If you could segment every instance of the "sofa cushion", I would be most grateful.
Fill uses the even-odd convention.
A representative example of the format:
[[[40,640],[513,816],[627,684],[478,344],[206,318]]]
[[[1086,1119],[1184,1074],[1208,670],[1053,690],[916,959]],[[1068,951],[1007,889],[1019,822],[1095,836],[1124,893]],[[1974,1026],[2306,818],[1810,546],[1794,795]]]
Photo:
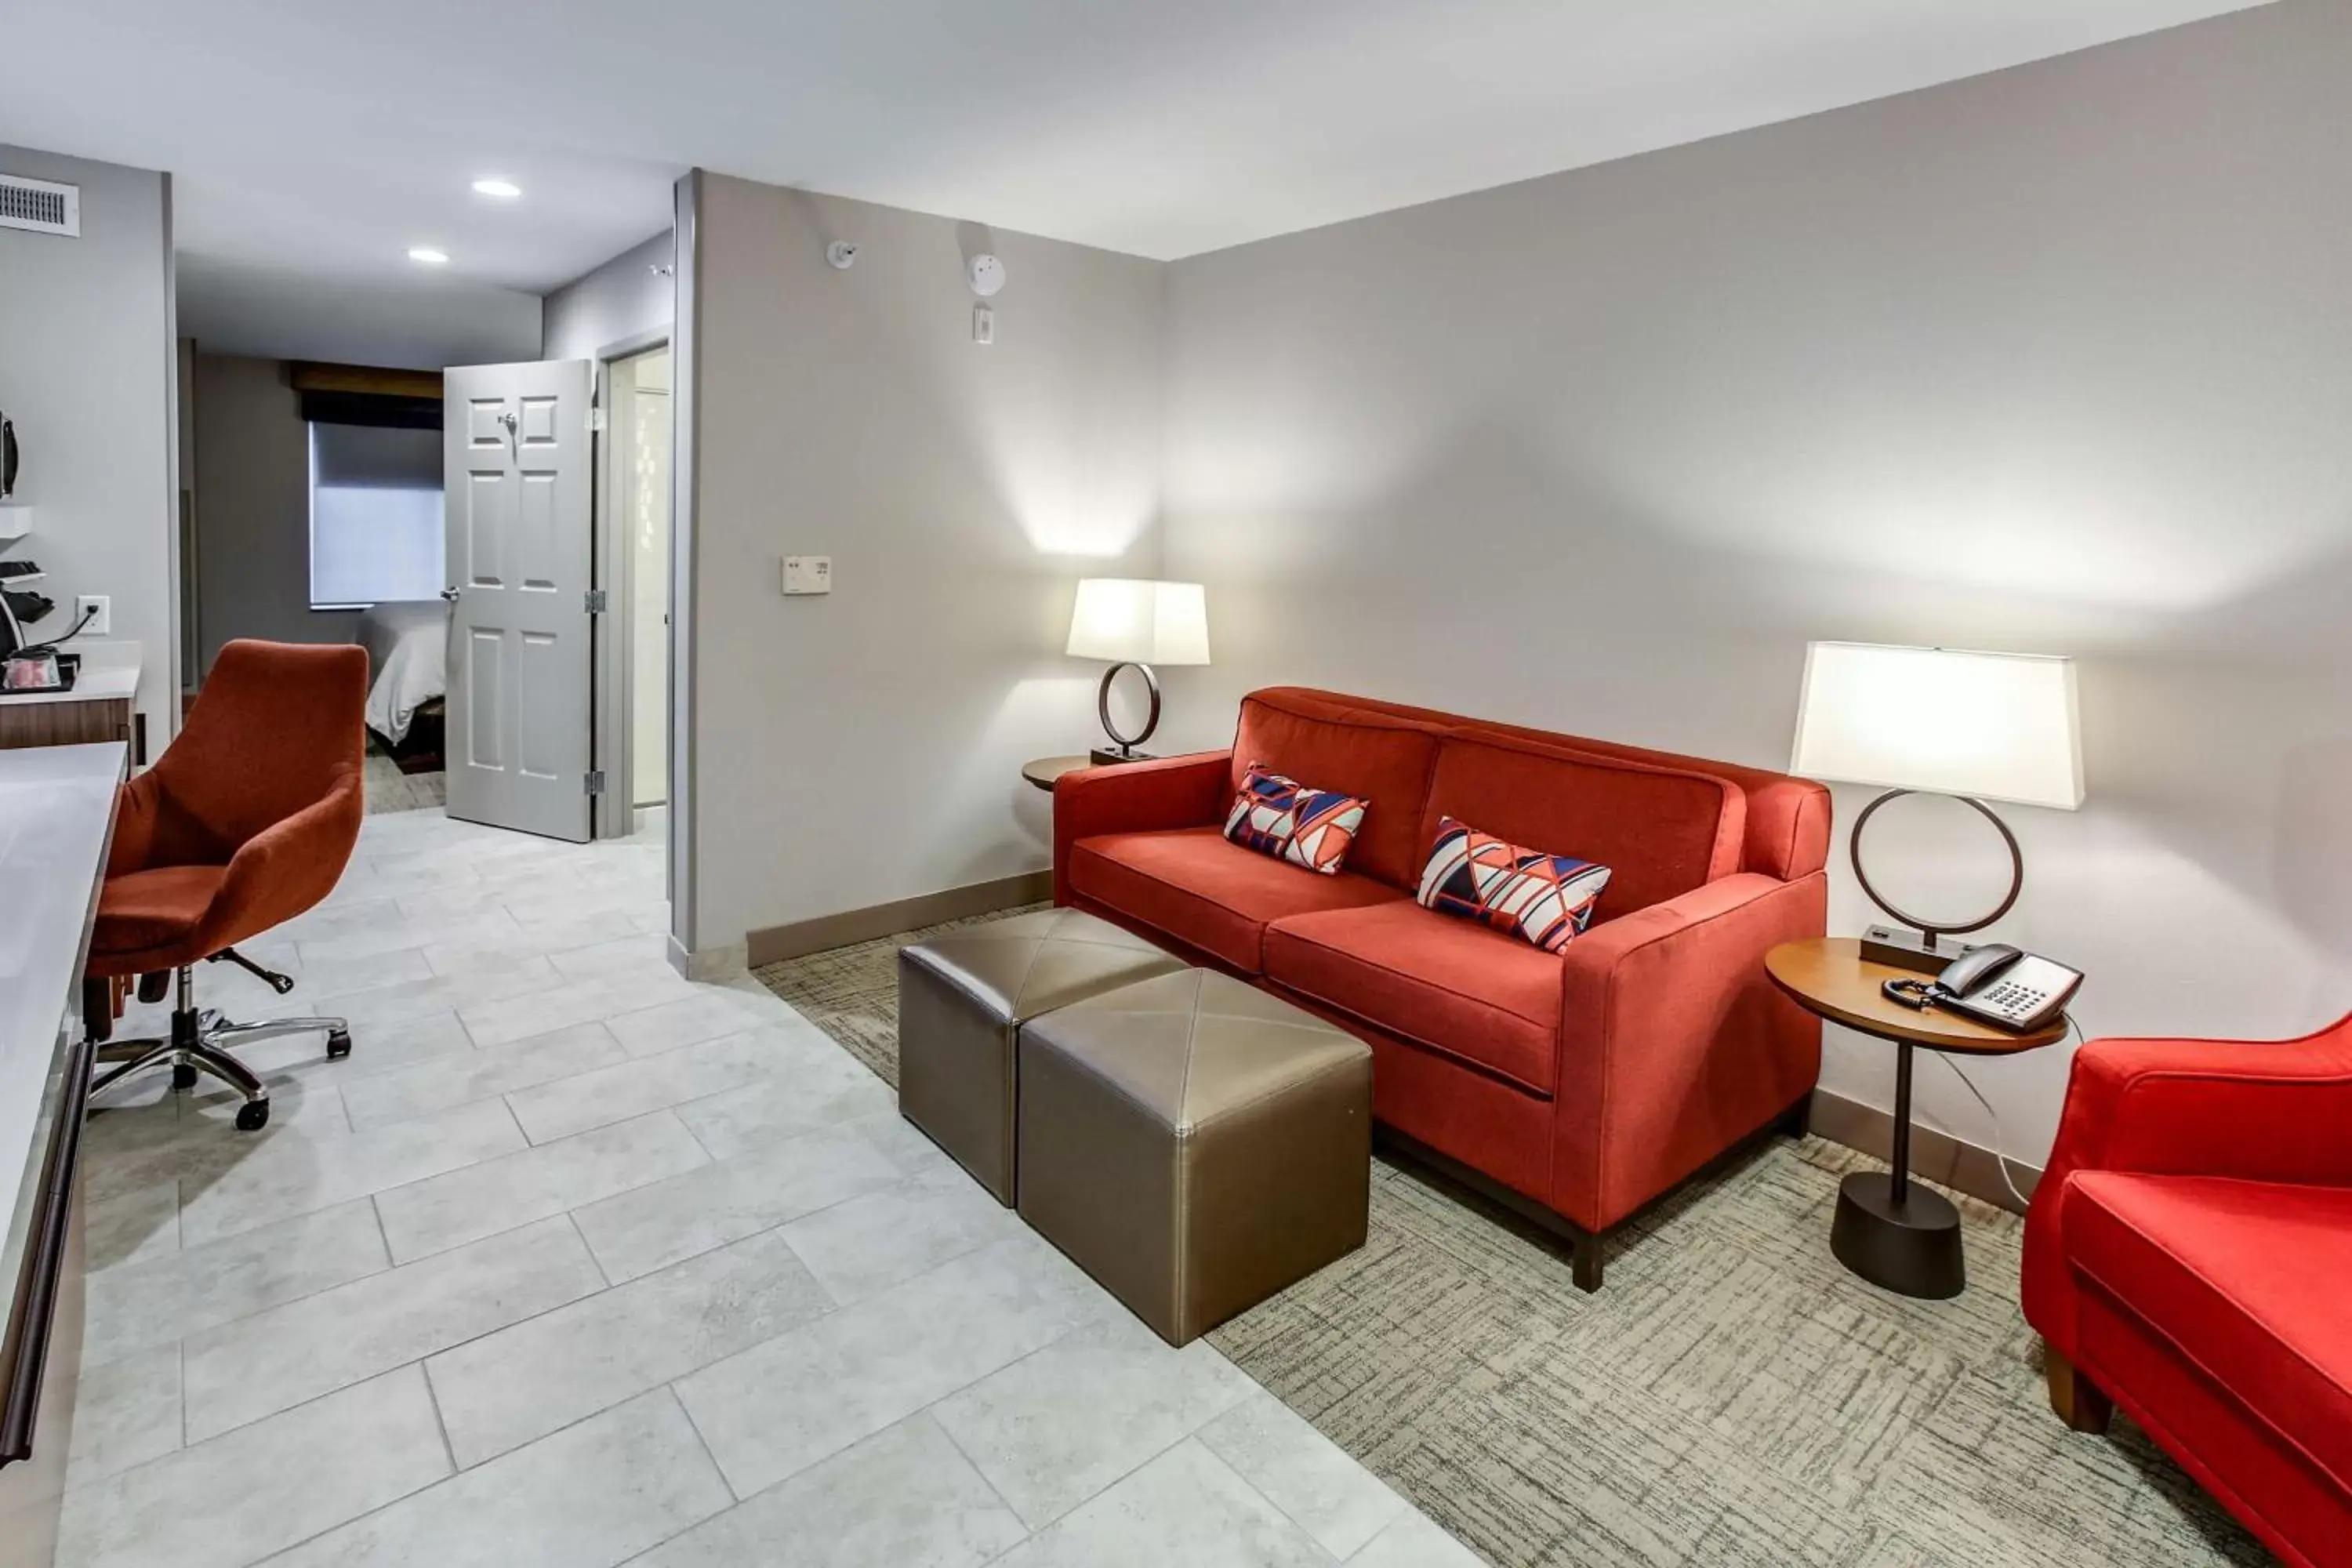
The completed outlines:
[[[1238,792],[1253,764],[1369,802],[1365,816],[1349,851],[1349,868],[1405,891],[1415,887],[1429,837],[1423,830],[1423,815],[1441,731],[1433,726],[1352,708],[1344,702],[1297,695],[1255,693],[1244,700],[1233,754],[1233,788]]]
[[[1234,845],[1214,826],[1168,831],[1108,835],[1081,840],[1071,848],[1070,882],[1076,894],[1191,945],[1246,973],[1263,973],[1265,931],[1271,921],[1289,915],[1386,902],[1413,904],[1397,890],[1347,870],[1322,877]]]
[[[1442,742],[1422,828],[1422,845],[1433,843],[1447,816],[1517,844],[1536,845],[1611,867],[1612,878],[1593,917],[1602,922],[1677,896],[1738,870],[1744,830],[1744,798],[1738,785],[1710,775],[1587,756],[1508,740],[1450,735]]]
[[[1291,778],[1253,765],[1245,772],[1244,783],[1229,809],[1223,827],[1224,837],[1240,846],[1326,876],[1339,871],[1364,817],[1367,804],[1363,799],[1305,785]]]
[[[1273,701],[1349,704],[1362,711],[1431,724],[1451,732],[1519,741],[1580,754],[1719,776],[1740,789],[1744,803],[1744,847],[1739,868],[1790,881],[1822,870],[1830,841],[1831,799],[1825,785],[1777,772],[1428,710],[1382,700],[1346,696],[1309,688],[1268,688],[1256,695]]]
[[[2090,1287],[2171,1342],[2211,1380],[2347,1486],[2352,1486],[2352,1319],[2346,1314],[2344,1285],[2352,1279],[2352,1190],[2209,1177],[2078,1171],[2066,1181],[2063,1226],[2071,1263]]]
[[[1417,891],[1417,902],[1436,912],[1476,921],[1556,954],[1589,926],[1597,902],[1612,876],[1611,868],[1573,858],[1514,845],[1447,816],[1443,817]]]
[[[1562,1005],[1562,960],[1485,926],[1440,916],[1408,900],[1365,908],[1295,915],[1277,920],[1265,939],[1266,977],[1319,1004],[1485,1069],[1534,1092],[1549,1096],[1557,1083],[1557,1042]]]

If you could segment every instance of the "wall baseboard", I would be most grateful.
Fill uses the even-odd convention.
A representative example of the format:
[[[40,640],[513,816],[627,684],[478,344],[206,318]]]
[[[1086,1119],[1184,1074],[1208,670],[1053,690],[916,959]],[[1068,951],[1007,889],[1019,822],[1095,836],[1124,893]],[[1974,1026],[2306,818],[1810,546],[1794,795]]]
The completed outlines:
[[[673,932],[667,939],[666,952],[669,964],[682,978],[698,983],[722,981],[745,972],[748,966],[745,944],[737,943],[705,951],[688,951]]]
[[[2003,1181],[1999,1156],[1994,1152],[1915,1121],[1911,1140],[1911,1170],[1927,1180],[1967,1194],[2011,1212],[2024,1212]],[[1810,1131],[1883,1161],[1891,1158],[1894,1122],[1891,1113],[1817,1087],[1810,1109]],[[2030,1198],[2042,1174],[2041,1169],[2013,1159],[2009,1162],[2010,1178]]]
[[[951,921],[1051,900],[1052,872],[1043,869],[748,933],[748,962],[752,968]]]

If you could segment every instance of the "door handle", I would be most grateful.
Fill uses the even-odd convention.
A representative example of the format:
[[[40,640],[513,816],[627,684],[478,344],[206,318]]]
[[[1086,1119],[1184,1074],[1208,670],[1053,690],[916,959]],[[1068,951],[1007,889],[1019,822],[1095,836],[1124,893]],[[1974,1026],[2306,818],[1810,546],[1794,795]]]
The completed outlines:
[[[454,604],[457,601],[460,595],[460,590],[457,585],[446,586],[440,593],[440,597],[446,602]]]

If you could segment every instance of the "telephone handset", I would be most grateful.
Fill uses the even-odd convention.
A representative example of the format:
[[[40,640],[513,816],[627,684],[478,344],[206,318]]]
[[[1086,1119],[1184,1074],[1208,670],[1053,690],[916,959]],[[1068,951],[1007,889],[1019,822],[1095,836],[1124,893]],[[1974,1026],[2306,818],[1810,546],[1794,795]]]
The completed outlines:
[[[2060,1016],[2084,977],[2078,972],[2006,944],[1990,943],[1974,948],[1946,967],[1934,982],[1890,980],[1884,984],[1884,994],[1906,1006],[1922,1009],[1933,1005],[1955,1011],[2011,1032],[2030,1033],[2044,1027]]]

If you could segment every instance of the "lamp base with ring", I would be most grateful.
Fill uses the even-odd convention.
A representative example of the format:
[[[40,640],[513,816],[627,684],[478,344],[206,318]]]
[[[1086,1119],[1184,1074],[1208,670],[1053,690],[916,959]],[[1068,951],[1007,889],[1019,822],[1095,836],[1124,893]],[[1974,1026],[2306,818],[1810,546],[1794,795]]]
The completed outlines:
[[[1868,960],[1921,973],[1937,973],[1968,952],[1970,944],[1940,940],[1984,929],[2009,912],[2021,893],[2023,876],[2021,851],[2013,832],[1985,803],[1973,797],[1951,796],[1981,815],[1998,829],[2011,861],[2011,880],[2006,894],[1992,912],[1965,923],[1927,921],[1901,910],[1878,894],[1864,868],[1861,847],[1864,830],[1872,816],[1883,806],[1898,798],[1919,792],[1894,788],[1870,802],[1856,818],[1849,840],[1849,856],[1857,882],[1874,905],[1911,931],[1874,924],[1867,928],[1862,939],[1863,956]]]
[[[1096,748],[1090,753],[1090,761],[1097,765],[1152,760],[1151,755],[1136,750],[1155,732],[1161,714],[1161,690],[1155,672],[1150,665],[1138,661],[1115,663],[1106,670],[1098,689],[1097,713],[1106,733],[1114,743],[1114,749]],[[1113,683],[1121,671],[1131,668],[1140,672],[1147,685],[1149,704],[1145,721],[1137,734],[1123,734],[1113,721],[1110,702]]]

